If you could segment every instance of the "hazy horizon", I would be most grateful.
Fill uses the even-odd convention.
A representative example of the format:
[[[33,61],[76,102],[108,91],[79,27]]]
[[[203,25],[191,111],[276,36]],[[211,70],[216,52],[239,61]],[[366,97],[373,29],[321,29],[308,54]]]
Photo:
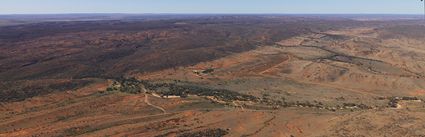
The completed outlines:
[[[382,15],[387,16],[398,15],[419,16],[423,16],[423,14],[419,14],[413,13],[410,14],[408,13],[360,13],[312,13],[13,13],[9,14],[0,14],[1,16],[16,15]]]
[[[319,1],[305,0],[266,0],[262,1],[254,0],[235,0],[231,1],[223,0],[206,1],[192,0],[177,1],[171,0],[158,0],[154,1],[146,0],[135,1],[129,0],[123,0],[119,1],[113,0],[93,0],[89,1],[79,0],[68,1],[62,0],[42,0],[38,1],[26,0],[3,0],[0,4],[0,15],[21,14],[397,14],[410,15],[423,14],[423,4],[418,0],[401,1],[399,0],[376,0],[372,1],[364,0],[323,0]]]

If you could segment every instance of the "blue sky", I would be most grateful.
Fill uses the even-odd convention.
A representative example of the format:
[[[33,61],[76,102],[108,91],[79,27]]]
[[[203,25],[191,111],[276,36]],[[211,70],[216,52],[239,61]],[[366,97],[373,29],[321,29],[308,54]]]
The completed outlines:
[[[307,13],[324,14],[328,13],[337,14],[345,14],[349,13],[362,14],[372,13],[387,14],[423,14],[423,4],[418,0],[0,0],[0,14],[40,14],[63,13],[286,13],[290,14],[297,13]]]

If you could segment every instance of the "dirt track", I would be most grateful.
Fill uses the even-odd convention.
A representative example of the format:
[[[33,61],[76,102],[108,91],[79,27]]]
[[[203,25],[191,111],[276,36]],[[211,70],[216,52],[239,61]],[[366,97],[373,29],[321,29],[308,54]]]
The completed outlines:
[[[150,106],[151,106],[160,110],[165,114],[167,114],[166,110],[163,108],[159,106],[151,104],[149,101],[148,96],[150,95],[146,94],[145,95],[144,102]]]

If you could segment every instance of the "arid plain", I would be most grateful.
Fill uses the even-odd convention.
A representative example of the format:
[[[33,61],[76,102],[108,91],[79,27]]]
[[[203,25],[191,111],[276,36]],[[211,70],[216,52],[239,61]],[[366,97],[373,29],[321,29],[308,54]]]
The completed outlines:
[[[283,137],[326,136],[425,136],[425,26],[420,19],[406,19],[398,16],[391,20],[366,17],[279,15],[157,15],[159,16],[101,17],[97,20],[34,20],[18,21],[0,16],[3,23],[0,29],[0,136],[137,136],[180,137],[260,136]]]

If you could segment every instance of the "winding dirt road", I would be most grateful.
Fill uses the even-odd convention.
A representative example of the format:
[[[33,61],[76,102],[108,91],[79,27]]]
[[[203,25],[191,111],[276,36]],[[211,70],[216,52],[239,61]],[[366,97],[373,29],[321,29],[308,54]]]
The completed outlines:
[[[151,106],[160,110],[165,114],[167,114],[166,110],[163,108],[159,106],[154,105],[150,103],[148,97],[150,95],[146,94],[145,93],[145,97],[144,102],[150,106]]]
[[[141,88],[145,94],[144,102],[148,105],[157,109],[161,110],[163,113],[163,114],[167,114],[166,110],[163,108],[159,106],[155,105],[151,103],[150,104],[148,97],[149,99],[149,94],[147,94],[147,90],[143,87],[144,88]]]

